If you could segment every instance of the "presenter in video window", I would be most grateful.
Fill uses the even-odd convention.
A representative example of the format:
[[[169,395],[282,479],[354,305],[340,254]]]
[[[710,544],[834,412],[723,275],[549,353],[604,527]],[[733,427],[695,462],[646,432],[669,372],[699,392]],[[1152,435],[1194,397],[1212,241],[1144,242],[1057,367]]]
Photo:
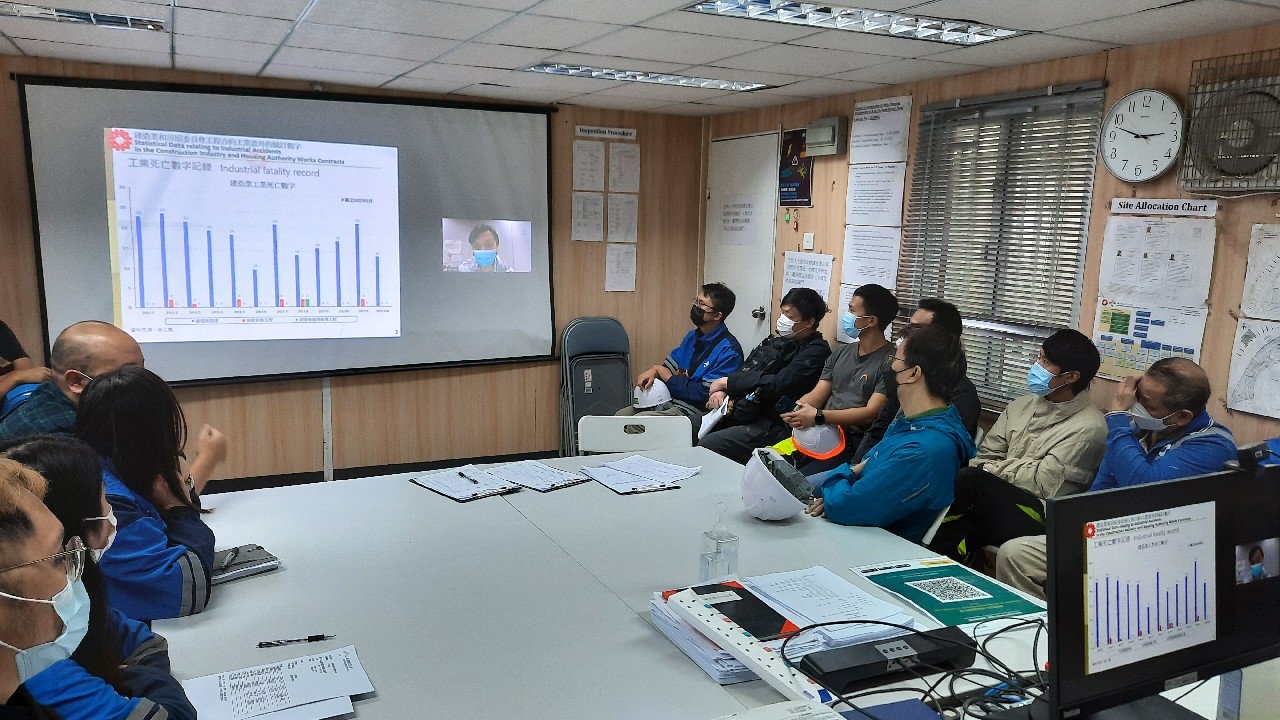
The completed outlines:
[[[1264,560],[1264,552],[1260,546],[1254,546],[1250,551],[1248,557],[1250,565],[1250,573],[1247,582],[1255,582],[1270,578],[1270,576],[1263,566]]]
[[[468,240],[473,255],[458,266],[458,272],[510,272],[511,270],[498,256],[498,250],[500,243],[499,235],[494,228],[487,224],[478,224],[470,231]]]

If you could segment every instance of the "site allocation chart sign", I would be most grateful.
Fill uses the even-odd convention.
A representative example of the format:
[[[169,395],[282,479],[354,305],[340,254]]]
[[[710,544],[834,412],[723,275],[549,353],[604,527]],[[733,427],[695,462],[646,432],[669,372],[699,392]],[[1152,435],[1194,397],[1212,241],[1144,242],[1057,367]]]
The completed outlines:
[[[1215,640],[1217,607],[1214,557],[1215,529],[1214,502],[1205,503],[1087,523],[1083,527],[1086,556],[1086,623],[1087,673],[1095,673]]]
[[[400,334],[400,287],[397,148],[387,147],[109,127],[104,131],[116,322],[141,342],[396,337]]]

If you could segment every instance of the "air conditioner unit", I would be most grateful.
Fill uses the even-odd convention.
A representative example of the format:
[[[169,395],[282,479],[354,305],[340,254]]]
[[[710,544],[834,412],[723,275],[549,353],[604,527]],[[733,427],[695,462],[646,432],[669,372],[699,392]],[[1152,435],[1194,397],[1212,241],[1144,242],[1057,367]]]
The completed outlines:
[[[1179,175],[1179,186],[1190,191],[1280,191],[1280,49],[1197,61],[1193,64],[1188,108],[1189,120],[1187,142]]]

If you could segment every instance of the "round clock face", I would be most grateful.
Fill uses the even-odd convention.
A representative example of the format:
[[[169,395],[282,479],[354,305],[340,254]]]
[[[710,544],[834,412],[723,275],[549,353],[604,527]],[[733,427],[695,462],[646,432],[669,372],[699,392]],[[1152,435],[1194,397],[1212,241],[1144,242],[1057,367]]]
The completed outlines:
[[[1132,183],[1145,182],[1156,178],[1173,166],[1178,157],[1184,142],[1184,119],[1181,107],[1174,98],[1159,90],[1143,89],[1130,93],[1111,106],[1103,122],[1098,150],[1106,168],[1119,179]]]

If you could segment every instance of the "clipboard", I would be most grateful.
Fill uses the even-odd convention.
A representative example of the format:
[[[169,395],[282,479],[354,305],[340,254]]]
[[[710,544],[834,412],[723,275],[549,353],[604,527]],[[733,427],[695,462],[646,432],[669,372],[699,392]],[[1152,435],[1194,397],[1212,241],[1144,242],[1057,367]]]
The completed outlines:
[[[608,467],[603,466],[592,468],[584,468],[580,471],[619,495],[629,495],[679,489],[679,482],[665,482],[652,480],[627,473]]]
[[[457,502],[463,503],[487,497],[512,493],[520,490],[522,486],[495,477],[476,467],[469,465],[461,467],[411,478],[410,482],[418,486],[441,495]]]

